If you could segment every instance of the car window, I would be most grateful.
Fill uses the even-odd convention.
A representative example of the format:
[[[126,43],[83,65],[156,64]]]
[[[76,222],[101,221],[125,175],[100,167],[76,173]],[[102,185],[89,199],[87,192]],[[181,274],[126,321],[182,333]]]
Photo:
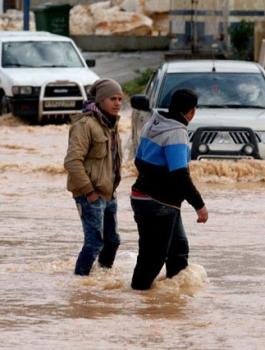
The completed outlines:
[[[7,68],[18,67],[34,67],[32,68],[41,67],[83,67],[83,64],[79,56],[71,42],[47,41],[29,41],[27,42],[7,42],[3,44],[2,57],[2,65]]]
[[[262,74],[254,73],[216,73],[171,73],[166,75],[159,98],[157,108],[168,108],[169,102],[172,95],[175,90],[185,88],[194,90],[198,95],[198,107],[239,107],[252,107],[265,108],[265,81]]]

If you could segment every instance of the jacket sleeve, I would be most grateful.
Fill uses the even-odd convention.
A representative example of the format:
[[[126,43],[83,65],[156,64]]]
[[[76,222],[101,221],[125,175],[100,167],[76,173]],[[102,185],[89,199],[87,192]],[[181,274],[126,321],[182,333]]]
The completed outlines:
[[[90,179],[86,172],[84,164],[85,159],[91,144],[91,138],[89,129],[86,123],[82,122],[75,122],[72,126],[69,132],[69,141],[68,148],[66,156],[64,160],[64,167],[68,173],[74,188],[80,192],[86,194],[92,192],[94,189]]]
[[[204,203],[202,198],[199,192],[193,183],[192,179],[189,172],[189,168],[182,168],[171,172],[171,178],[172,184],[178,184],[178,193],[180,190],[182,198],[186,200],[187,200],[189,204],[193,206],[195,210],[201,209],[204,205]],[[171,187],[174,188],[174,186]]]
[[[192,179],[189,172],[188,162],[189,158],[189,148],[187,142],[186,134],[182,130],[174,134],[173,132],[173,141],[178,140],[182,141],[178,143],[174,142],[170,142],[167,138],[167,144],[165,147],[165,153],[169,174],[170,172],[171,184],[173,190],[177,185],[177,193],[190,204],[197,210],[203,207],[204,203],[200,194],[193,183]]]

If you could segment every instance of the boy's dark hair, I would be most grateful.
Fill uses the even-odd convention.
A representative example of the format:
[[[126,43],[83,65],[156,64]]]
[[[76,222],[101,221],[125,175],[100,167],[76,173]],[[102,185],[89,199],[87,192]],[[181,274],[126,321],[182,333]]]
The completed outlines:
[[[174,92],[171,98],[168,111],[169,111],[169,114],[173,114],[173,115],[181,113],[185,115],[187,113],[193,108],[197,106],[198,98],[197,94],[193,91],[189,89],[179,89]]]

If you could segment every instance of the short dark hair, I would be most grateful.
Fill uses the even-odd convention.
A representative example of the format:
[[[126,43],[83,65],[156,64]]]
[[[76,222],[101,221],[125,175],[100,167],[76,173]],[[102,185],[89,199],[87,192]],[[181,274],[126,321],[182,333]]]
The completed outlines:
[[[170,114],[176,114],[181,113],[185,115],[187,113],[193,108],[197,106],[198,98],[197,94],[192,90],[188,89],[180,89],[175,91],[172,95],[171,100],[169,105],[169,109],[168,109]]]

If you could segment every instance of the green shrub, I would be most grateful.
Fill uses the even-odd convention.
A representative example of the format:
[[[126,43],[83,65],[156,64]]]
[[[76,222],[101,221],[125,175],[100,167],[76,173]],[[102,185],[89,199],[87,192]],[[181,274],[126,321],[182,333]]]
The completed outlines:
[[[246,22],[245,20],[241,20],[240,22],[232,25],[229,29],[230,38],[233,50],[233,57],[231,58],[240,59],[245,59],[252,60],[253,58],[253,42],[254,24],[250,22]]]
[[[126,82],[122,84],[123,91],[128,95],[131,96],[135,94],[142,93],[144,90],[149,80],[153,73],[153,70],[149,68],[143,71],[136,71],[139,75],[134,79],[130,81]]]

